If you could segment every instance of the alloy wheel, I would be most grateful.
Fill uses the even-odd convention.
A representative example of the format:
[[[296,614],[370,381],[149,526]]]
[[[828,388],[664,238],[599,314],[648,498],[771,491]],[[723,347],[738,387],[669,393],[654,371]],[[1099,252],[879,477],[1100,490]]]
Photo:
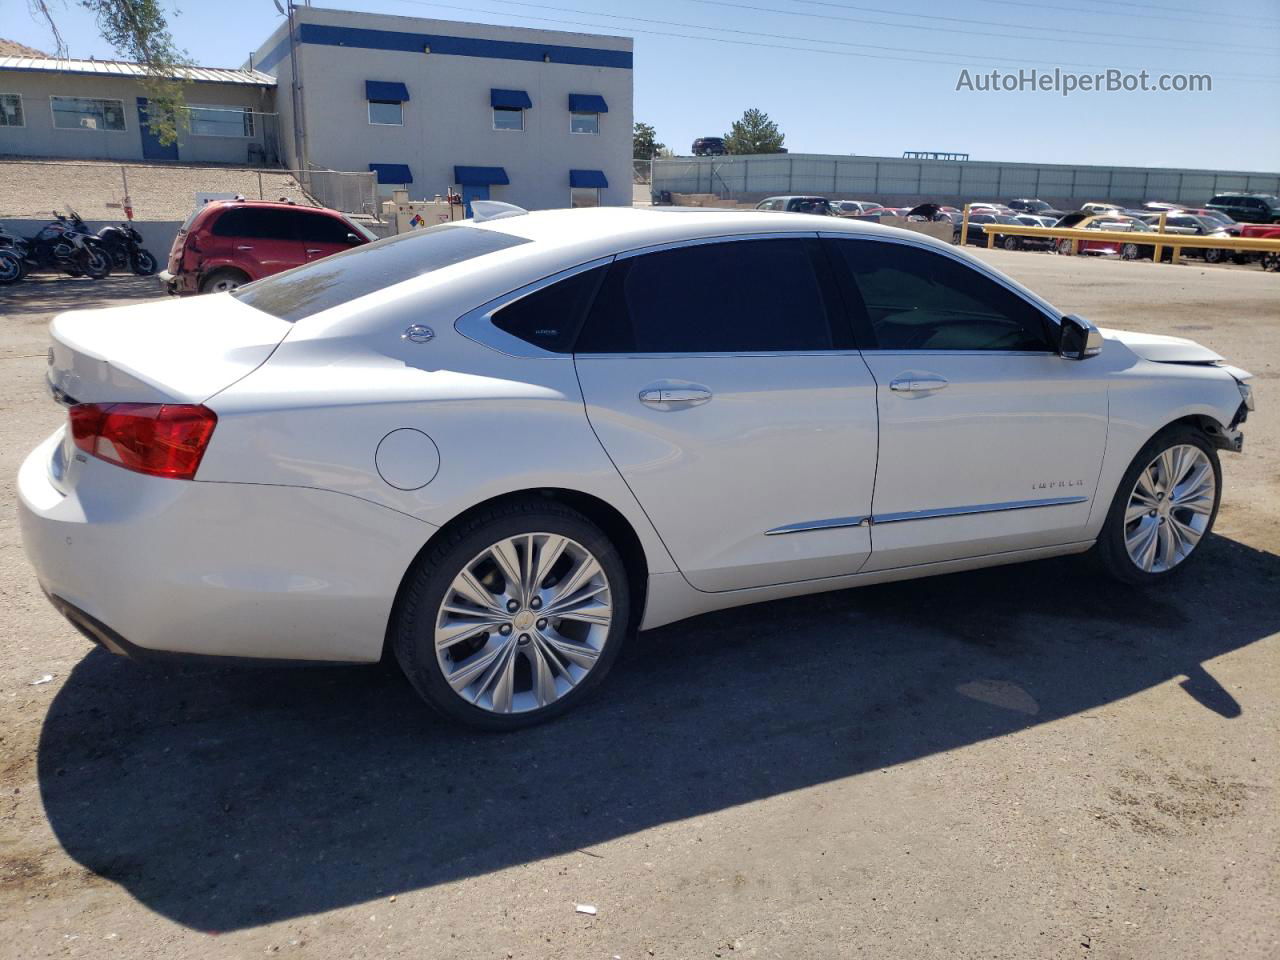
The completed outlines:
[[[435,621],[434,642],[438,665],[448,686],[467,703],[496,714],[524,713],[551,705],[579,685],[598,662],[614,621],[609,581],[598,559],[583,545],[561,534],[523,533],[494,543],[462,567],[445,593]]]
[[[1216,496],[1216,479],[1213,466],[1204,451],[1192,444],[1179,444],[1164,450],[1140,473],[1130,494],[1124,521],[1124,541],[1130,560],[1145,573],[1162,573],[1172,569],[1185,560],[1194,550],[1207,530],[1213,513]]]

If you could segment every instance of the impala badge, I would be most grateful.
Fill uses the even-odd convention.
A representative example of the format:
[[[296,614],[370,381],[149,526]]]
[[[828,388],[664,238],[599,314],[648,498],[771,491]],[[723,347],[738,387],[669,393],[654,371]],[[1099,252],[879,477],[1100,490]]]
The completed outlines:
[[[1039,490],[1080,487],[1084,485],[1084,480],[1080,479],[1074,480],[1056,480],[1033,482],[1031,486],[1032,490]]]
[[[424,343],[428,342],[434,338],[434,331],[429,326],[422,324],[413,324],[406,329],[400,338],[415,343]]]

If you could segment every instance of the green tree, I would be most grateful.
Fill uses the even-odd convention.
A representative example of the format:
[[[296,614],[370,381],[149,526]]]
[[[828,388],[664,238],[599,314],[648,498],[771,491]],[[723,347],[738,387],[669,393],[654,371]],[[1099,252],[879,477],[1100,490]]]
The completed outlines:
[[[633,132],[633,157],[640,159],[651,159],[666,149],[665,145],[657,141],[655,128],[651,125],[640,122],[635,122]]]
[[[750,108],[745,111],[741,120],[733,122],[731,130],[724,137],[727,152],[731,154],[754,154],[777,153],[783,146],[785,137],[780,131],[777,124],[769,118],[768,114],[756,108]]]
[[[189,123],[184,97],[186,82],[184,69],[192,64],[184,51],[178,50],[170,33],[166,16],[159,0],[77,0],[77,5],[94,15],[100,35],[124,58],[144,65],[148,70],[142,84],[148,95],[148,125],[163,145],[173,143]],[[67,48],[50,7],[52,0],[29,0],[32,12],[45,19],[52,33],[58,57],[67,57]]]

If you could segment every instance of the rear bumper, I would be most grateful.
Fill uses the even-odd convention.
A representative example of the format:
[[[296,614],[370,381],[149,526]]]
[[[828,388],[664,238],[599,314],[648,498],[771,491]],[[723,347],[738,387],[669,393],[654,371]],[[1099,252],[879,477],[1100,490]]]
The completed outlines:
[[[64,494],[50,479],[49,463],[62,437],[61,429],[32,452],[20,469],[18,483],[19,518],[24,547],[45,592],[79,629],[109,650],[137,655],[161,653],[259,659],[364,662],[379,660],[392,605],[401,579],[434,527],[400,513],[351,496],[326,491],[266,485],[167,480],[136,474],[92,458],[77,464],[76,488]]]
[[[170,295],[181,296],[198,293],[198,289],[195,276],[191,274],[172,274],[167,270],[163,270],[155,275],[158,282],[163,290]]]

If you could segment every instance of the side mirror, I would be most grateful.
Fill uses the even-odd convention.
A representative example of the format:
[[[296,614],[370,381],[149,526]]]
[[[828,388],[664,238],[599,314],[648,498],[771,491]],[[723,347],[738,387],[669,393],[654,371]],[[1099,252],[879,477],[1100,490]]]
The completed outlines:
[[[1066,359],[1081,360],[1098,355],[1101,351],[1103,339],[1099,330],[1090,322],[1076,315],[1068,315],[1061,318],[1058,354]]]
[[[352,245],[358,245],[364,242],[362,238],[353,232],[348,232],[346,236],[346,242]]]

